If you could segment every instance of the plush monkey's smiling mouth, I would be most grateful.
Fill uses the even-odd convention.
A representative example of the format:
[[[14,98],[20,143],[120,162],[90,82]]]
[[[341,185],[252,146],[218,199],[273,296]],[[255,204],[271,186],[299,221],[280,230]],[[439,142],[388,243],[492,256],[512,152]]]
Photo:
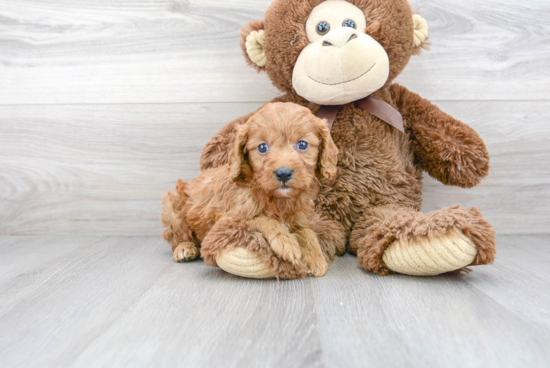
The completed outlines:
[[[362,77],[368,73],[373,69],[376,64],[375,62],[367,71],[357,77],[354,78],[346,81],[335,83],[327,83],[321,82],[315,79],[308,75],[309,78],[315,82],[320,83],[318,84],[328,85],[330,86],[343,84],[354,81]]]

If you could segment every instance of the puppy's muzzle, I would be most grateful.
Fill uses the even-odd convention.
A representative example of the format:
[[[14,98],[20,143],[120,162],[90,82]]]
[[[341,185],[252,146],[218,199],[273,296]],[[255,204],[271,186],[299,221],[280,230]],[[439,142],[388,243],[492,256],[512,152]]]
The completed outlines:
[[[293,170],[289,168],[285,167],[281,167],[274,172],[274,174],[278,181],[282,182],[284,184],[293,178]]]

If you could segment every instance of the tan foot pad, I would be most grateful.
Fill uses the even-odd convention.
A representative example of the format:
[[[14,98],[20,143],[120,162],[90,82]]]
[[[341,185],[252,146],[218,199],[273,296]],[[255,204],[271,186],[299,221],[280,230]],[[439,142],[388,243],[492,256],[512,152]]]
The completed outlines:
[[[477,249],[473,242],[458,229],[451,229],[445,234],[437,238],[429,239],[426,237],[413,241],[394,241],[387,249],[383,255],[382,259],[388,268],[392,271],[408,275],[423,276],[431,276],[453,271],[470,265],[474,260],[477,254]]]
[[[270,278],[275,278],[275,273],[267,268],[269,267],[261,260],[257,257],[255,253],[243,248],[238,247],[229,251],[223,252],[215,259],[220,268],[229,273],[242,277],[259,279]]]

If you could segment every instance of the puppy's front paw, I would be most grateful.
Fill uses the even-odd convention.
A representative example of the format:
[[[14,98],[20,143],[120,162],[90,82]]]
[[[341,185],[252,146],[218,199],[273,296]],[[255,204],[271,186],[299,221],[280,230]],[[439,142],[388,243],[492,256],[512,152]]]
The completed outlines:
[[[300,261],[302,257],[302,253],[296,239],[293,235],[285,233],[275,238],[270,242],[270,246],[275,254],[284,260],[289,262],[295,264]]]
[[[312,256],[314,255],[305,255],[302,261],[308,269],[311,276],[317,277],[321,277],[325,275],[328,270],[329,265],[325,257],[322,255]]]
[[[179,244],[174,250],[173,253],[173,257],[176,262],[186,262],[194,260],[198,258],[200,254],[199,250],[195,244],[191,242],[184,242]]]

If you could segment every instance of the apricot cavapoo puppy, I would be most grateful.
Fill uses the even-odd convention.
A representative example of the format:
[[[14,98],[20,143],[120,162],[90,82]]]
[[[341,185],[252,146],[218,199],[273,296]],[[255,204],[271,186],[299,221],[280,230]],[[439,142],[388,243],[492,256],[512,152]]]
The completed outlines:
[[[208,265],[216,265],[215,256],[228,243],[226,238],[238,236],[243,238],[243,246],[248,244],[247,236],[262,236],[276,256],[292,265],[305,270],[304,275],[322,276],[326,273],[329,264],[313,230],[314,200],[318,191],[318,177],[333,179],[336,173],[336,162],[338,151],[331,137],[326,121],[315,117],[307,108],[291,103],[271,103],[262,108],[240,127],[227,165],[201,172],[198,177],[189,182],[178,181],[175,194],[168,191],[162,198],[163,208],[161,219],[166,229],[163,234],[164,239],[172,244],[174,259],[179,262],[193,260],[202,255]]]

